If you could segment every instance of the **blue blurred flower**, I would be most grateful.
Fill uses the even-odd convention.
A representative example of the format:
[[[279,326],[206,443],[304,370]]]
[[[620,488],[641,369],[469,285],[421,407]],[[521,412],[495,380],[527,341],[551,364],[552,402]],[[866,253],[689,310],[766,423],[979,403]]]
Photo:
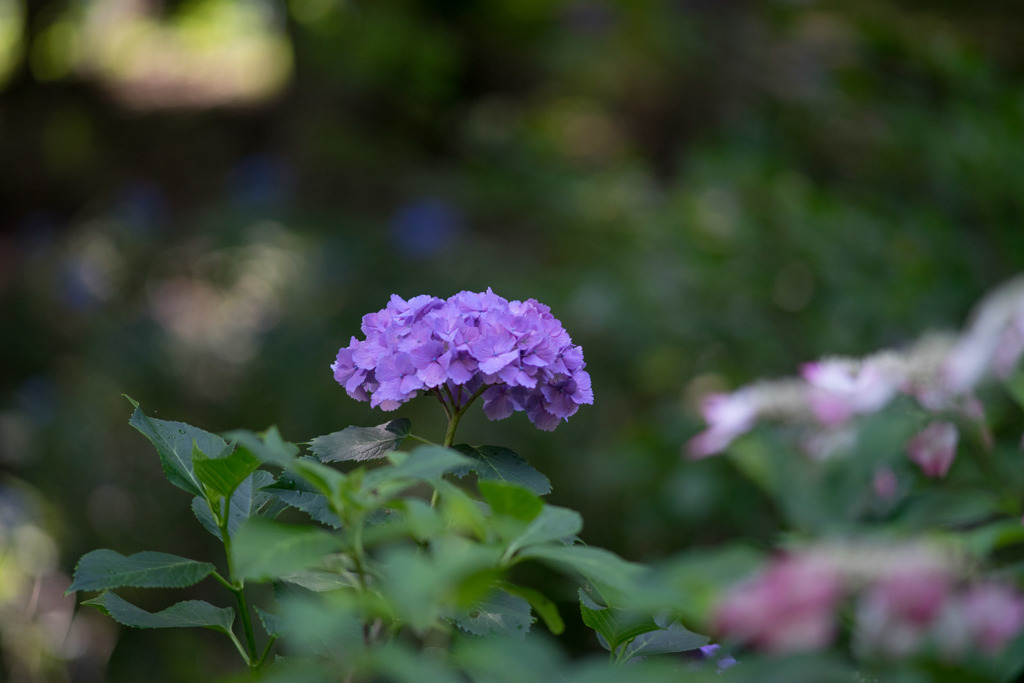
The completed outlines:
[[[431,198],[411,202],[400,207],[393,216],[391,223],[391,236],[397,250],[408,258],[428,258],[446,250],[457,237],[462,228],[462,217],[457,208],[439,199]]]

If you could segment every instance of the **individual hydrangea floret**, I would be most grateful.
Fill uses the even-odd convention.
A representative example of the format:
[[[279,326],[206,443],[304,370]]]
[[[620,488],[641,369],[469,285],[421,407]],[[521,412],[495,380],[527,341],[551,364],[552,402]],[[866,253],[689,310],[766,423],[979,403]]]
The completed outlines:
[[[509,301],[488,290],[483,293],[463,291],[446,300],[425,295],[406,300],[394,294],[384,309],[364,316],[361,327],[365,339],[352,338],[348,346],[340,349],[332,366],[335,378],[353,398],[390,411],[424,391],[435,393],[456,410],[482,395],[485,414],[494,421],[523,410],[538,428],[550,431],[577,411],[580,405],[593,403],[593,391],[582,353],[547,306],[535,300]]]
[[[934,421],[915,435],[907,445],[908,456],[914,462],[918,464],[925,475],[929,477],[940,478],[945,477],[953,463],[959,438],[959,431],[955,425],[949,422],[941,421]]]

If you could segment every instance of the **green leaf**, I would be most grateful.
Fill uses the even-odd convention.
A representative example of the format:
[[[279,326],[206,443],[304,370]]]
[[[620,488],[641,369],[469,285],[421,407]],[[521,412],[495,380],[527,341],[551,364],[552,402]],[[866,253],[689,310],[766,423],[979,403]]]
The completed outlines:
[[[495,446],[474,446],[466,444],[459,444],[453,447],[473,459],[473,463],[467,466],[464,471],[455,472],[456,476],[463,476],[471,471],[475,471],[481,481],[497,481],[521,486],[538,495],[545,495],[551,491],[551,484],[547,477],[537,470],[518,454],[506,448]]]
[[[203,627],[230,634],[235,612],[230,608],[219,608],[205,601],[191,600],[177,603],[166,609],[155,613],[148,612],[128,602],[111,592],[104,592],[95,598],[82,603],[95,607],[123,625],[135,628],[174,628]]]
[[[367,473],[364,482],[364,489],[374,489],[388,483],[403,481],[435,481],[443,475],[467,464],[469,459],[452,449],[430,445],[418,446],[402,460],[403,453],[395,453],[393,456],[398,464],[381,466]]]
[[[315,490],[306,490],[309,484],[301,479],[292,479],[286,481],[283,477],[278,484],[268,489],[271,494],[287,505],[305,513],[317,521],[335,528],[341,528],[341,521],[331,509],[331,501],[323,494],[316,493]]]
[[[650,616],[629,613],[621,609],[600,605],[589,596],[586,590],[580,588],[579,592],[581,616],[584,623],[595,631],[601,636],[602,644],[612,652],[617,652],[621,646],[642,634],[657,630],[658,626]]]
[[[257,614],[264,629],[269,636],[280,637],[283,632],[283,620],[280,616],[267,612],[259,607],[254,605],[254,609]]]
[[[470,533],[480,540],[488,536],[488,520],[484,515],[481,503],[458,487],[450,482],[441,479],[435,485],[441,496],[441,508],[446,518],[448,527],[455,531],[464,531]]]
[[[667,623],[661,622],[657,630],[647,632],[637,636],[627,645],[622,660],[627,661],[632,658],[691,651],[710,643],[710,637],[690,631],[679,623]]]
[[[1024,543],[1024,527],[1019,520],[1002,520],[963,532],[957,535],[962,539],[967,550],[979,559],[983,559],[995,550],[1009,546]]]
[[[484,499],[490,506],[493,513],[497,515],[506,516],[524,522],[531,522],[542,512],[544,505],[540,498],[521,486],[487,481],[479,481],[479,489]]]
[[[160,552],[141,552],[126,557],[112,550],[102,549],[90,552],[83,556],[75,569],[73,581],[66,593],[81,590],[101,590],[120,587],[165,588],[179,588],[194,585],[215,571],[215,565]]]
[[[738,582],[753,574],[762,566],[764,559],[763,554],[753,548],[742,545],[734,545],[718,549],[687,553],[667,561],[655,569],[629,597],[630,606],[635,609],[652,611],[668,609],[681,614],[687,623],[706,624],[713,608],[722,593]]]
[[[380,584],[382,594],[400,617],[415,629],[431,628],[444,614],[449,614],[452,607],[477,601],[494,586],[493,571],[499,559],[501,549],[476,543],[455,535],[438,538],[430,547],[430,554],[425,554],[418,548],[400,547],[388,549],[383,556],[381,564],[383,574]]]
[[[322,530],[303,526],[289,525],[254,517],[243,523],[235,536],[232,546],[233,568],[237,578],[259,580],[274,579],[321,563],[325,555],[337,551],[342,543],[338,538]]]
[[[290,465],[295,459],[299,450],[297,446],[283,440],[276,427],[272,426],[260,435],[248,430],[236,430],[225,433],[225,437],[236,443],[239,448],[243,448],[248,451],[261,462],[286,467]]]
[[[629,593],[644,570],[642,566],[625,560],[611,552],[604,549],[580,545],[537,545],[520,550],[517,559],[536,559],[560,569],[575,571],[592,581],[611,588],[622,593]]]
[[[261,465],[260,461],[246,449],[237,449],[225,456],[212,457],[206,454],[195,445],[192,454],[192,462],[195,474],[201,483],[205,485],[211,491],[221,496],[228,497],[232,495],[237,487]]]
[[[465,631],[480,636],[493,634],[510,635],[522,637],[528,632],[534,620],[529,603],[524,599],[501,590],[493,592],[484,599],[470,608],[462,611],[455,616],[455,624]]]
[[[509,544],[508,553],[510,555],[525,547],[556,541],[571,539],[582,529],[583,521],[579,513],[570,509],[546,504],[541,512],[518,537]]]
[[[264,470],[256,470],[249,475],[235,490],[231,497],[228,525],[229,536],[233,538],[242,522],[258,514],[268,514],[267,505],[274,497],[265,489],[275,482],[272,474]],[[220,540],[221,534],[206,499],[197,495],[192,502],[192,510],[196,517],[211,534]],[[271,518],[277,513],[270,513]]]
[[[565,626],[555,603],[537,590],[513,584],[502,582],[501,586],[502,590],[525,599],[541,618],[549,630],[554,635],[559,635],[564,632]]]
[[[194,446],[206,454],[220,455],[227,449],[227,445],[220,437],[184,423],[161,420],[150,418],[141,411],[138,402],[126,396],[135,409],[128,423],[149,439],[156,449],[166,476],[171,483],[195,495],[203,495],[202,486],[193,469],[192,456]]]
[[[314,438],[310,443],[312,451],[321,462],[351,461],[363,461],[383,458],[390,452],[396,450],[410,432],[411,424],[407,418],[401,418],[373,427],[350,427],[334,433]]]
[[[1008,392],[1020,408],[1024,409],[1024,372],[1018,370],[1010,376],[1005,383],[1006,388]]]

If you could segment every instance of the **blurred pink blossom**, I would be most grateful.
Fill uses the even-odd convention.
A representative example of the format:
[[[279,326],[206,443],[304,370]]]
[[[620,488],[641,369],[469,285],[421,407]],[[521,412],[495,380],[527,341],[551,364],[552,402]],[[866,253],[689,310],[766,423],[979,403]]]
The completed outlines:
[[[931,477],[945,477],[949,470],[955,458],[959,435],[957,427],[950,422],[934,421],[913,437],[907,444],[907,449],[910,459],[919,465],[926,476]]]
[[[970,587],[959,602],[959,617],[966,625],[977,647],[986,652],[994,654],[1002,650],[1024,627],[1024,601],[1016,591],[1006,586],[991,583]]]
[[[872,484],[874,492],[878,498],[884,501],[891,501],[898,494],[899,484],[896,475],[890,467],[886,466],[881,466],[875,470]]]
[[[782,653],[812,650],[827,647],[834,639],[836,628],[834,612],[843,592],[842,582],[838,571],[827,563],[814,558],[793,556],[776,561],[771,567],[749,581],[736,587],[718,607],[715,618],[716,629],[727,637],[749,642],[761,650],[776,653]]]
[[[757,416],[757,405],[750,390],[742,389],[731,394],[713,394],[703,399],[702,414],[710,427],[694,437],[686,446],[691,457],[700,458],[716,454],[726,449],[733,440],[750,430],[754,426]]]
[[[884,407],[896,394],[904,379],[883,370],[871,362],[859,363],[842,359],[829,359],[803,365],[801,374],[811,387],[809,395],[810,407],[819,421],[828,426],[842,424],[855,414],[875,412]]]
[[[949,578],[941,573],[924,574],[905,572],[884,578],[873,585],[862,595],[857,613],[857,640],[860,646],[868,650],[896,657],[906,656],[919,650],[924,644],[935,622],[942,612],[951,590]]]
[[[969,328],[960,338],[943,363],[942,374],[943,383],[954,393],[968,392],[992,371],[1003,380],[1012,372],[1024,351],[1024,278],[1018,278],[997,289],[981,303]]]

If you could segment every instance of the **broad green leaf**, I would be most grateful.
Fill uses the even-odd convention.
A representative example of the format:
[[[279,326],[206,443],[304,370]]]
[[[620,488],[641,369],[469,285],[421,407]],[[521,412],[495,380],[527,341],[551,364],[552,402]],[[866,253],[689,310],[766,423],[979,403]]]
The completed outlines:
[[[454,450],[432,445],[424,445],[416,448],[406,456],[402,453],[392,454],[398,464],[387,464],[366,473],[363,487],[367,490],[373,489],[389,483],[403,481],[435,481],[443,475],[465,465],[470,462],[468,458]]]
[[[282,575],[279,580],[305,589],[312,592],[319,593],[337,590],[341,588],[352,588],[358,585],[358,577],[350,572],[344,572],[308,569]]]
[[[268,511],[270,507],[269,502],[274,498],[265,488],[274,483],[274,475],[264,470],[256,470],[249,475],[235,490],[231,497],[228,524],[229,535],[233,538],[242,522],[249,518],[258,514],[276,516],[274,511]],[[197,495],[192,502],[192,510],[196,517],[211,534],[220,539],[221,535],[206,498]]]
[[[364,651],[366,646],[363,620],[350,605],[340,604],[330,596],[311,596],[305,594],[283,598],[281,602],[279,627],[288,641],[290,650],[302,654],[314,654],[324,657],[328,663],[341,661],[351,665],[350,660]],[[331,680],[338,681],[336,674]]]
[[[763,554],[747,546],[735,545],[713,550],[686,553],[678,557],[668,560],[648,575],[637,590],[630,594],[630,606],[635,609],[653,611],[668,609],[682,614],[687,623],[702,624],[706,623],[712,609],[722,592],[757,571],[763,565]]]
[[[141,552],[128,556],[124,556],[112,550],[103,549],[90,552],[81,558],[75,570],[73,581],[66,593],[81,590],[102,590],[120,587],[165,588],[179,588],[194,585],[215,571],[215,565],[160,552]]]
[[[366,656],[367,666],[382,674],[378,679],[396,683],[465,683],[465,679],[442,660],[426,656],[396,642],[369,650]]]
[[[463,476],[471,471],[475,471],[481,481],[497,481],[521,486],[538,495],[545,495],[551,491],[551,484],[547,477],[537,470],[518,454],[506,448],[495,446],[474,446],[466,444],[458,444],[453,448],[472,458],[473,462],[464,469],[454,473],[458,476]]]
[[[1019,521],[1002,520],[957,534],[964,543],[967,550],[980,559],[987,557],[992,551],[1009,546],[1024,543],[1024,525]]]
[[[267,634],[276,637],[280,637],[283,632],[283,621],[280,616],[267,612],[259,607],[254,605],[254,609]]]
[[[454,641],[454,656],[460,667],[465,670],[468,680],[483,683],[563,683],[567,680],[567,666],[565,654],[552,639],[531,637],[520,639],[491,637],[487,638],[459,638]],[[620,683],[634,682],[619,669]]]
[[[1006,388],[1008,392],[1020,408],[1024,409],[1024,371],[1017,371],[1010,376],[1005,383]]]
[[[192,454],[192,463],[196,477],[211,491],[221,496],[227,497],[232,495],[237,487],[260,466],[261,462],[246,449],[237,449],[225,456],[212,457],[206,454],[195,445]]]
[[[484,499],[490,506],[493,514],[510,517],[523,522],[531,522],[542,512],[544,505],[540,498],[521,486],[487,481],[479,481],[479,489]]]
[[[227,444],[218,436],[184,423],[161,420],[148,417],[141,411],[138,402],[126,396],[135,408],[129,423],[150,440],[156,449],[166,476],[171,483],[195,495],[203,495],[202,486],[193,469],[192,456],[194,446],[208,455],[219,455],[227,449]]]
[[[613,652],[617,652],[621,646],[642,634],[657,630],[658,626],[651,617],[627,612],[617,608],[598,604],[582,587],[579,592],[581,616],[584,623],[600,635],[602,645]]]
[[[560,635],[564,630],[565,626],[555,603],[537,590],[501,581],[500,587],[507,592],[525,599],[541,618],[553,635]]]
[[[430,554],[425,554],[419,548],[400,547],[387,550],[381,564],[383,571],[381,590],[388,603],[394,607],[400,617],[408,622],[413,628],[422,629],[431,627],[454,607],[479,600],[494,584],[492,573],[498,562],[500,554],[500,548],[478,544],[458,536],[450,535],[438,539],[430,547]]]
[[[276,427],[272,426],[261,435],[248,430],[236,430],[223,434],[226,438],[236,443],[238,448],[243,448],[248,451],[261,462],[286,467],[295,459],[299,450],[297,446],[283,440]]]
[[[373,427],[349,427],[338,432],[312,439],[310,445],[315,456],[322,462],[351,461],[363,461],[383,458],[391,451],[396,450],[410,432],[411,423],[406,417]]]
[[[441,496],[441,508],[447,520],[448,526],[455,531],[469,532],[479,539],[485,539],[488,534],[488,521],[483,512],[481,503],[453,484],[440,479],[435,485]]]
[[[343,491],[349,486],[349,476],[333,468],[323,464],[311,457],[304,457],[293,460],[288,466],[289,470],[306,481],[329,499],[340,499]]]
[[[414,498],[410,498],[400,501],[400,506],[407,530],[417,541],[424,542],[445,531],[445,523],[438,509],[430,506],[424,501]]]
[[[576,511],[566,508],[546,504],[541,512],[529,525],[522,534],[510,543],[508,550],[509,555],[513,554],[520,549],[528,546],[569,539],[575,536],[582,528],[583,523],[581,515]]]
[[[454,618],[457,626],[467,632],[480,636],[493,634],[510,635],[522,637],[528,632],[534,620],[529,603],[525,599],[498,589],[470,608],[457,613]]]
[[[622,593],[629,593],[633,588],[636,581],[645,570],[642,566],[625,560],[611,552],[604,549],[580,545],[535,545],[521,550],[517,555],[518,559],[536,559],[560,569],[575,571],[592,581],[604,585]]]
[[[136,628],[177,628],[198,627],[209,628],[230,635],[235,613],[232,608],[219,608],[205,601],[193,600],[179,602],[160,612],[150,613],[128,602],[111,592],[104,592],[95,598],[82,603],[95,607],[123,625]]]
[[[691,651],[706,645],[711,641],[709,637],[691,631],[678,623],[660,623],[658,629],[636,636],[626,646],[623,659],[627,661],[632,658]]]
[[[342,543],[337,537],[320,529],[303,526],[288,525],[256,517],[248,520],[240,527],[232,545],[233,567],[237,578],[260,580],[273,579],[320,564],[326,554],[337,551]]]
[[[347,480],[346,474],[324,465],[311,456],[298,458],[298,447],[283,440],[274,426],[261,435],[245,430],[238,430],[225,434],[236,443],[239,450],[247,450],[262,462],[280,466],[306,480],[318,491],[331,498],[338,497]]]
[[[330,501],[323,494],[305,491],[282,489],[271,489],[274,495],[285,504],[306,513],[314,520],[337,529],[341,527],[341,522],[335,513],[331,510]]]

